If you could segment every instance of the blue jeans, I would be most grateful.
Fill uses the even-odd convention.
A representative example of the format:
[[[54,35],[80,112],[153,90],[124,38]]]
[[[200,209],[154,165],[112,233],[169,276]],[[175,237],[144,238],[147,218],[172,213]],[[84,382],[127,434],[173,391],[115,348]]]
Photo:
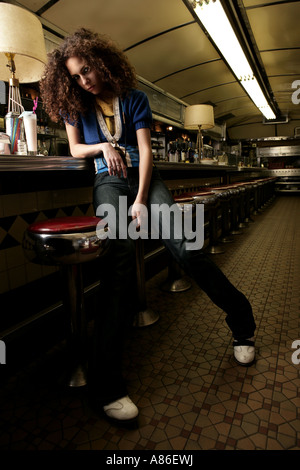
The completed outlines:
[[[95,320],[96,328],[93,372],[91,379],[99,391],[99,396],[104,404],[127,394],[126,386],[122,378],[122,355],[124,336],[124,332],[131,323],[138,306],[135,303],[136,295],[135,272],[135,242],[128,237],[124,239],[111,240],[112,246],[105,267],[100,270],[105,273],[101,284],[99,317]],[[160,239],[169,252],[188,275],[195,280],[198,285],[209,297],[212,301],[226,313],[226,321],[235,339],[244,339],[253,336],[256,328],[250,303],[244,295],[234,287],[223,273],[211,259],[201,250],[186,250],[186,240],[176,238],[172,229],[174,222],[173,212],[170,212],[170,237]],[[110,204],[114,206],[118,221],[128,224],[131,220],[127,213],[119,213],[119,196],[127,196],[128,207],[134,202],[138,189],[138,169],[128,169],[128,178],[120,178],[106,174],[96,175],[94,186],[94,207],[96,214],[98,206],[105,204]],[[151,212],[151,206],[164,203],[171,207],[175,204],[173,198],[160,176],[158,171],[154,167],[148,197],[148,211]],[[152,232],[158,233],[162,238],[162,220],[159,219],[158,225],[150,228]]]

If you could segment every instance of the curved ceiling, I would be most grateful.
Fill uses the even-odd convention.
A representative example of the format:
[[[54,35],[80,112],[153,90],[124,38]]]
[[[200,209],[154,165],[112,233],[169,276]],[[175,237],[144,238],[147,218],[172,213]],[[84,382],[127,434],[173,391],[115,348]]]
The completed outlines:
[[[123,49],[134,66],[138,75],[187,104],[209,103],[213,105],[216,122],[222,123],[226,122],[227,129],[232,130],[247,124],[262,123],[263,117],[247,95],[198,23],[188,6],[188,2],[182,0],[22,0],[18,2],[10,2],[29,9],[39,16],[45,28],[61,36],[68,34],[80,27],[86,27],[110,36]],[[228,0],[227,2],[244,37],[267,91],[272,99],[279,115],[286,116],[297,125],[300,115],[300,105],[292,101],[293,86],[300,77],[300,38],[299,31],[300,1],[244,0]]]

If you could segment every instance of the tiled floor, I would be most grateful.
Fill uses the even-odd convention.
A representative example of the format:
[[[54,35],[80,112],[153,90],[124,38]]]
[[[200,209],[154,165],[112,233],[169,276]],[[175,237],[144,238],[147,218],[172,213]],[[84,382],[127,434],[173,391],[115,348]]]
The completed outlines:
[[[300,450],[299,383],[300,364],[294,364],[300,357],[291,344],[300,338],[299,318],[300,306],[300,197],[278,197],[263,213],[259,214],[242,235],[235,236],[234,243],[225,245],[226,252],[213,258],[237,287],[244,291],[252,303],[258,327],[256,333],[257,359],[254,366],[247,368],[236,365],[232,358],[231,335],[224,321],[224,316],[194,284],[190,290],[183,293],[173,294],[163,292],[159,287],[167,275],[164,271],[147,283],[148,305],[159,311],[160,319],[155,325],[142,329],[135,329],[129,339],[125,357],[125,368],[131,396],[140,409],[139,422],[132,426],[117,426],[94,414],[88,404],[85,388],[71,389],[64,386],[64,344],[60,344],[8,379],[0,389],[0,450],[179,450]]]

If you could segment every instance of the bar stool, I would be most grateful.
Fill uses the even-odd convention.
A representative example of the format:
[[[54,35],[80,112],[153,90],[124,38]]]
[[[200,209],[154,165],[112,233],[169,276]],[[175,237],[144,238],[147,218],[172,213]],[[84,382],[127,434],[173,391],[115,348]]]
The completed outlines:
[[[206,251],[211,254],[221,254],[225,252],[224,248],[219,245],[219,211],[221,206],[220,199],[220,193],[213,193],[213,196],[209,197],[206,203],[210,205],[210,240],[209,245]]]
[[[25,256],[33,263],[59,266],[63,276],[63,287],[65,295],[64,302],[65,309],[69,316],[70,326],[70,355],[72,359],[72,370],[68,384],[72,387],[78,387],[86,385],[87,376],[86,371],[87,320],[84,305],[84,297],[82,277],[82,264],[93,260],[108,253],[109,249],[108,230],[103,220],[97,217],[82,216],[84,217],[63,217],[51,219],[34,223],[28,226],[23,236],[23,248]]]
[[[240,202],[239,198],[240,194],[240,189],[235,185],[228,186],[228,188],[230,188],[232,194],[230,212],[230,227],[231,225],[230,234],[233,235],[238,235],[243,233],[243,232],[239,227],[239,211],[238,207]]]
[[[272,202],[274,197],[275,189],[275,181],[274,177],[267,177],[269,178],[265,178],[264,183],[264,207],[268,207]]]
[[[150,308],[149,309],[147,304],[146,287],[145,271],[144,256],[144,240],[141,238],[139,238],[135,241],[136,245],[136,258],[137,280],[137,285],[139,305],[139,309],[136,315],[133,323],[134,327],[144,327],[152,325],[159,320],[159,314]]]
[[[185,193],[184,192],[184,196],[189,197],[193,197],[196,203],[200,203],[204,204],[204,211],[208,214],[209,224],[209,243],[207,248],[207,252],[211,254],[219,254],[224,253],[224,249],[218,245],[218,239],[218,215],[220,206],[220,202],[217,194],[209,188],[204,188],[197,192]]]
[[[245,182],[244,185],[246,191],[245,194],[245,222],[246,224],[253,223],[254,221],[251,217],[251,200],[253,188],[253,183],[249,181],[250,182]]]
[[[246,191],[245,184],[243,183],[236,183],[236,187],[237,187],[239,191],[238,212],[237,211],[238,217],[238,228],[240,229],[248,227],[248,223],[246,221],[245,203],[246,203],[245,199],[246,195]]]
[[[221,232],[220,243],[232,243],[233,239],[230,235],[230,206],[232,195],[230,188],[223,186],[216,186],[214,187],[210,187],[210,189],[219,195],[221,207]]]
[[[258,182],[255,180],[253,180],[252,183],[252,198],[249,200],[251,201],[250,203],[253,210],[252,211],[252,212],[255,217],[258,213]]]
[[[257,185],[257,190],[256,197],[257,195],[256,206],[256,213],[261,213],[263,210],[263,182],[262,180],[258,180],[256,181]]]
[[[239,198],[240,194],[240,190],[237,185],[233,184],[227,185],[216,187],[218,191],[228,191],[229,193],[227,209],[227,214],[229,214],[229,220],[225,222],[226,224],[226,239],[228,236],[231,241],[230,235],[236,235],[244,233],[239,229],[239,208],[240,200]],[[229,233],[228,230],[228,225],[229,227]]]
[[[170,257],[168,264],[168,275],[166,280],[161,287],[163,291],[175,293],[182,292],[186,291],[191,288],[191,284],[187,278],[182,275],[181,269],[177,262],[172,258]],[[178,196],[174,196],[174,201],[178,206],[182,210],[184,210],[184,204],[194,204],[194,197],[182,196]]]
[[[267,185],[268,183],[266,179],[262,179],[261,182],[261,210],[263,211],[267,206]]]

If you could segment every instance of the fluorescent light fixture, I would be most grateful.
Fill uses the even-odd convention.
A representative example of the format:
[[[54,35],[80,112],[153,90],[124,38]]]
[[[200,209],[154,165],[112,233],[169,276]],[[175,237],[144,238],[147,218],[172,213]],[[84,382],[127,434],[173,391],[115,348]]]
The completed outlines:
[[[276,117],[269,105],[261,89],[241,46],[233,30],[229,20],[219,0],[189,0],[199,19],[209,34],[221,53],[240,82],[257,107],[265,117],[267,119],[275,119]]]

